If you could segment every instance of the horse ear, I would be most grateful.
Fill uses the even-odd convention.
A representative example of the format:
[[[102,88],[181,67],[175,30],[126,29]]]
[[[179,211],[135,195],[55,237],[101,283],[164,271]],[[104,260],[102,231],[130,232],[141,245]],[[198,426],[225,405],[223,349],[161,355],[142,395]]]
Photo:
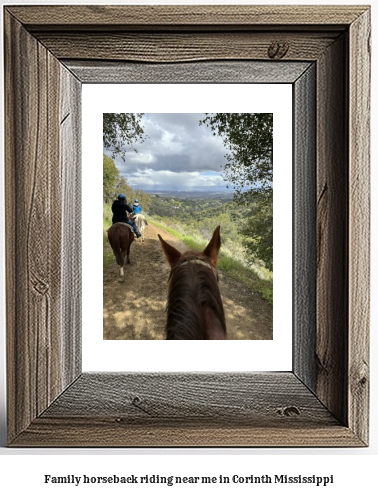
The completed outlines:
[[[162,237],[161,237],[159,233],[158,235],[162,248],[171,267],[172,268],[181,256],[181,253],[175,248],[164,241]]]
[[[216,268],[218,262],[218,258],[219,250],[221,245],[220,232],[220,226],[217,226],[209,243],[203,252],[203,254],[209,257]]]

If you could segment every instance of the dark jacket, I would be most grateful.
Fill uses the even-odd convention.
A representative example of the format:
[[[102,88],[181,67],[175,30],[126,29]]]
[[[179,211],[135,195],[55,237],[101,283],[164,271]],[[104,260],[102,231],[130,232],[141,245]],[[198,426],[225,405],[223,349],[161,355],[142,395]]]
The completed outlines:
[[[112,210],[113,214],[112,221],[113,224],[117,222],[128,222],[128,218],[126,212],[132,213],[133,211],[131,207],[125,202],[120,200],[115,200],[112,205]]]

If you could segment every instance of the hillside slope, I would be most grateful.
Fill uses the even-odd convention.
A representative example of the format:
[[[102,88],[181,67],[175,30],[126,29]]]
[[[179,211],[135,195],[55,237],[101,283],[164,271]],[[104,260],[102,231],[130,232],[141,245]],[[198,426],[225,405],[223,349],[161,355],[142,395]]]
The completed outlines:
[[[118,282],[118,266],[113,262],[106,270],[104,275],[103,302],[103,339],[108,340],[165,340],[164,330],[166,321],[165,308],[167,293],[167,284],[169,273],[169,268],[162,251],[157,235],[158,233],[170,244],[182,251],[186,250],[185,245],[167,232],[150,224],[146,229],[144,242],[137,240],[132,243],[130,254],[131,265],[125,267],[125,282]],[[272,306],[257,293],[253,293],[240,283],[230,278],[220,270],[220,288],[224,306],[229,340],[269,340],[273,338],[273,317]]]

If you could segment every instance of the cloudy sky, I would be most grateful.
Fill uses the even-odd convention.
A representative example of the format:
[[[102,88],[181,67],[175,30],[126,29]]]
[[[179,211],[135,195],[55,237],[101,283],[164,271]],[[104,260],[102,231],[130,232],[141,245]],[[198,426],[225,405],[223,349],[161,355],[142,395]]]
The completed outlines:
[[[210,128],[203,125],[199,126],[199,121],[204,118],[206,114],[189,113],[147,113],[143,116],[141,124],[148,138],[141,144],[136,144],[137,153],[131,150],[127,150],[125,163],[120,157],[115,159],[116,165],[121,174],[125,176],[129,184],[134,188],[157,190],[192,190],[225,188],[226,184],[221,175],[221,166],[226,163],[225,156],[227,152],[220,137],[213,135]],[[104,150],[105,153],[110,155],[109,151]]]

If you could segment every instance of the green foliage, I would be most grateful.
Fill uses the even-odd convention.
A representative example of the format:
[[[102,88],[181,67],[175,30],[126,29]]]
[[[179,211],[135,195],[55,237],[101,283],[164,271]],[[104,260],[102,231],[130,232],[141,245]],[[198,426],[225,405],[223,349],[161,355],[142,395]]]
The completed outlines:
[[[106,231],[111,225],[112,214],[111,210],[110,205],[103,204],[103,268],[104,272],[108,266],[114,259],[113,253],[107,238],[107,234]]]
[[[250,114],[246,113],[218,113],[214,114],[207,114],[206,118],[201,122],[212,128],[214,135],[219,135],[230,152],[226,157],[228,162],[225,166],[225,178],[235,186],[240,194],[246,188],[263,189],[271,186],[273,179],[273,114],[267,113]]]
[[[251,259],[245,249],[245,240],[249,239],[248,243],[253,244],[248,233],[243,234],[243,228],[253,221],[252,209],[258,212],[258,203],[247,208],[235,202],[229,197],[222,197],[200,196],[195,199],[182,197],[180,199],[169,196],[154,195],[151,204],[148,216],[153,216],[155,221],[160,221],[181,234],[196,238],[201,246],[209,240],[216,226],[221,224],[222,252],[228,255],[250,269],[264,279],[271,280],[273,275],[263,264],[261,256],[255,256]]]
[[[217,113],[208,115],[200,123],[211,127],[214,135],[219,135],[230,152],[226,156],[227,162],[224,166],[224,179],[236,188],[234,198],[235,202],[244,208],[245,223],[240,226],[249,260],[262,259],[268,269],[273,270],[273,228],[272,224],[273,200],[273,114],[269,113],[250,114],[246,113]]]
[[[108,157],[107,155],[103,154],[103,199],[106,204],[114,197],[115,189],[116,184],[119,178],[119,174],[118,170],[115,165],[114,160]]]
[[[139,189],[136,189],[133,195],[132,202],[134,202],[134,199],[138,199],[144,213],[149,211],[152,199],[152,195],[145,192]]]
[[[140,124],[143,114],[144,113],[103,113],[103,144],[106,149],[112,152],[112,157],[120,156],[124,161],[126,154],[126,148],[137,142],[144,142],[145,138],[144,131]]]
[[[139,189],[135,190],[129,186],[126,178],[120,175],[118,170],[115,165],[114,160],[103,153],[103,200],[105,204],[109,203],[116,198],[118,194],[123,193],[126,195],[128,203],[132,205],[135,199],[138,198],[143,210],[144,211],[148,211],[151,201],[152,196],[150,194],[146,193]]]
[[[177,218],[182,221],[190,222],[203,217],[208,218],[212,216],[218,216],[224,211],[229,212],[233,210],[232,206],[232,202],[230,198],[212,198],[205,196],[199,197],[195,199],[191,198],[185,198],[181,199],[165,196],[154,195],[152,201],[149,212],[152,215],[158,215],[162,217]]]
[[[122,176],[119,175],[116,186],[115,190],[116,194],[117,195],[121,193],[125,194],[127,199],[128,204],[132,204],[133,201],[134,191],[129,185],[126,178]]]
[[[129,186],[125,177],[121,176],[114,163],[114,159],[118,154],[124,161],[127,147],[136,142],[144,142],[146,137],[140,123],[143,113],[103,113],[103,143],[104,147],[112,152],[112,159],[104,154],[103,157],[103,198],[105,203],[109,203],[113,199],[120,193],[126,194],[128,202],[132,204],[135,198],[140,199],[143,210],[148,210],[151,197],[139,189],[135,191]]]
[[[256,192],[253,191],[248,193],[248,202],[241,210],[243,222],[239,225],[241,226],[240,232],[244,236],[243,243],[247,250],[247,259],[250,263],[255,262],[257,258],[262,261],[269,270],[273,271],[273,193],[271,189],[266,191]]]

